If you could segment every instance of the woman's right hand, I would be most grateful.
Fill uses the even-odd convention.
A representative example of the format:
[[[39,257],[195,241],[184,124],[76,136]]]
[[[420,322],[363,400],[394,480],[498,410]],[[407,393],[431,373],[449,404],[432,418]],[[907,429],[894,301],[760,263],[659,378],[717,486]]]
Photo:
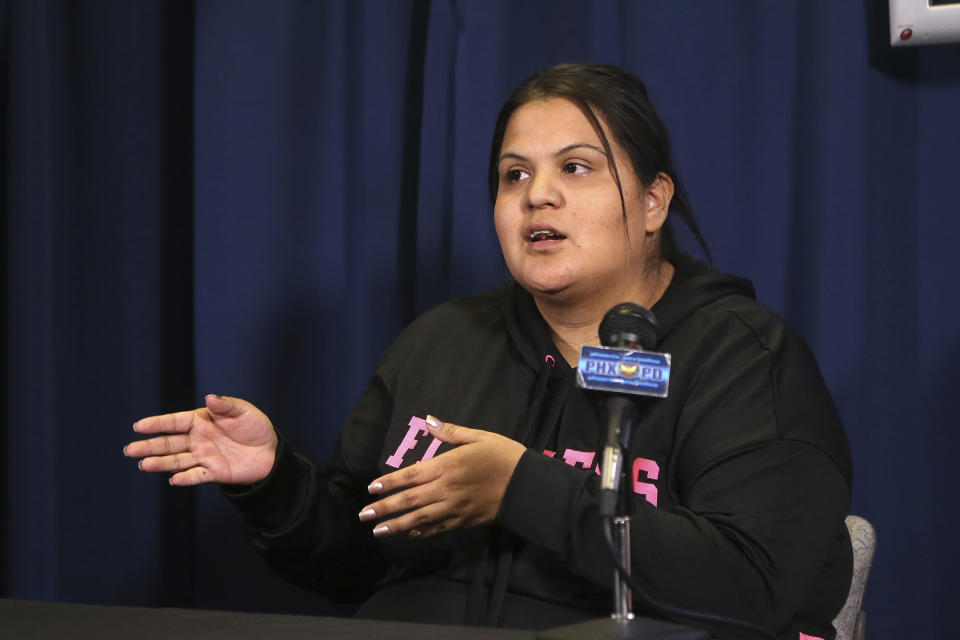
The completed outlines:
[[[145,418],[134,423],[134,432],[161,436],[129,443],[124,449],[124,456],[143,459],[138,463],[141,470],[152,472],[171,472],[170,485],[185,486],[211,482],[230,484],[251,484],[266,478],[274,463],[278,439],[270,419],[253,405],[241,399],[211,394],[205,397],[206,408]]]

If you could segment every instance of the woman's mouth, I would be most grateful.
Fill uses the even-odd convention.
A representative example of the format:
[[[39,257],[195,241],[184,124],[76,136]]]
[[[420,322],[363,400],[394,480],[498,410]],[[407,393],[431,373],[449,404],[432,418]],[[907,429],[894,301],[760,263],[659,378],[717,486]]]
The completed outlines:
[[[535,243],[554,240],[561,240],[565,239],[565,236],[551,229],[536,229],[528,233],[527,240],[530,242]]]

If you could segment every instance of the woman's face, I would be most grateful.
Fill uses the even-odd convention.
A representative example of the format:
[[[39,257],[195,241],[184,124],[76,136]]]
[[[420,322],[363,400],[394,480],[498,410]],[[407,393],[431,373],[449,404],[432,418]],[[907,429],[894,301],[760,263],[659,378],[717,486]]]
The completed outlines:
[[[661,203],[657,189],[640,186],[629,160],[608,133],[621,181],[626,209],[626,230],[619,192],[599,135],[579,106],[564,97],[526,103],[512,114],[505,131],[498,164],[499,182],[494,211],[496,229],[506,263],[515,279],[534,296],[547,295],[559,300],[579,301],[596,294],[627,300],[635,289],[651,252],[655,250],[653,236],[665,219],[669,198]]]

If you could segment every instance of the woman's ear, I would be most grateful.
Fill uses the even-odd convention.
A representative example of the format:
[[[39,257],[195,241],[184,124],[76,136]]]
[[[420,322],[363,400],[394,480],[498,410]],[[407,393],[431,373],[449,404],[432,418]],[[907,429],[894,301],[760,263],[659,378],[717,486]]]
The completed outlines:
[[[656,232],[663,226],[666,221],[671,201],[674,194],[674,184],[670,176],[661,171],[645,191],[645,231],[651,234]]]

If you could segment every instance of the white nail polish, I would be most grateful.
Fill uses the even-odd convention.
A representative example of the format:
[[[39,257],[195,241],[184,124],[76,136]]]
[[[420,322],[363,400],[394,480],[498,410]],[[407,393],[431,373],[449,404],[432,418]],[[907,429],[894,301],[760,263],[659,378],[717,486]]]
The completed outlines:
[[[359,513],[359,517],[360,521],[368,521],[373,519],[376,517],[376,513],[374,509],[370,508],[364,510]]]
[[[442,425],[442,421],[432,415],[428,415],[425,420],[429,425],[435,429],[440,429]]]
[[[386,525],[379,525],[373,529],[373,533],[374,537],[380,537],[385,535],[390,532]]]
[[[368,485],[368,493],[376,493],[383,490],[383,486],[381,482],[376,482]]]

